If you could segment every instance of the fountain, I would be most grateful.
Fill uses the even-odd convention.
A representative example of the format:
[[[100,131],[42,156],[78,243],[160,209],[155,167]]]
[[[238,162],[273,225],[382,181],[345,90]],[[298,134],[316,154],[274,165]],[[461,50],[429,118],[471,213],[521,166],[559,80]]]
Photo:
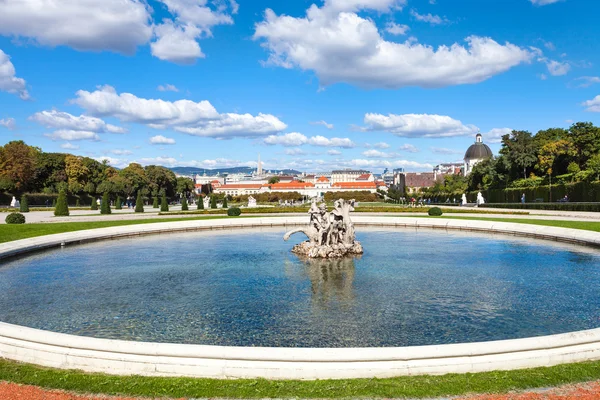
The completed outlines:
[[[350,212],[354,210],[355,200],[346,201],[342,199],[334,201],[334,209],[330,212],[327,211],[326,203],[322,203],[318,206],[314,200],[308,212],[310,218],[308,227],[294,229],[288,232],[284,236],[284,240],[288,240],[293,234],[301,232],[305,234],[309,240],[296,245],[292,249],[293,253],[311,258],[336,258],[345,256],[351,254],[363,254],[362,244],[355,240],[355,234],[354,227],[350,218]]]

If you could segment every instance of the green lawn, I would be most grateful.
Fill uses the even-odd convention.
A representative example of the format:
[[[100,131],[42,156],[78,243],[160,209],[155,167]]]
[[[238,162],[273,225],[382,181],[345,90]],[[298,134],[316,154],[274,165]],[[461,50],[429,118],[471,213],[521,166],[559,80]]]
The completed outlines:
[[[380,398],[425,398],[463,395],[473,393],[499,393],[517,390],[546,387],[600,379],[600,362],[590,362],[514,371],[501,371],[472,374],[450,374],[442,376],[419,376],[382,379],[322,380],[314,381],[286,381],[257,379],[235,380],[227,380],[188,378],[169,378],[128,376],[124,377],[99,374],[88,374],[77,371],[68,371],[45,368],[0,359],[0,381],[7,381],[44,387],[86,393],[97,393],[117,395],[159,397],[164,396],[180,398]]]
[[[444,215],[439,218],[449,218],[467,220],[479,220],[503,222],[507,222],[527,224],[557,227],[577,229],[600,232],[600,222],[588,221],[574,221],[552,220],[547,220],[512,218],[500,218],[478,217],[468,217]]]

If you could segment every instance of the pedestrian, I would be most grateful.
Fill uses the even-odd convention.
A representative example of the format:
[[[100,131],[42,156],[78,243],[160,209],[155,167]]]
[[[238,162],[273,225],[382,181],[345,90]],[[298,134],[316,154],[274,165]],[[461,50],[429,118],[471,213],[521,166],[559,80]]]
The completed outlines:
[[[524,204],[525,204],[526,199],[525,194],[524,192],[521,197],[521,203]]]

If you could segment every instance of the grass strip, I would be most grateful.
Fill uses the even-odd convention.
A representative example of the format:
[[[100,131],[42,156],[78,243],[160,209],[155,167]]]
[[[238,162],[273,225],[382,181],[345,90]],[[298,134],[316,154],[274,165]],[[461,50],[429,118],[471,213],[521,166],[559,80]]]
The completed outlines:
[[[600,222],[588,221],[576,221],[554,220],[529,219],[515,218],[505,218],[473,217],[451,216],[445,215],[440,218],[449,218],[465,220],[477,220],[501,222],[517,223],[534,225],[567,228],[600,232]]]
[[[484,393],[503,393],[511,391],[547,387],[596,380],[600,379],[600,362],[597,361],[513,371],[499,371],[470,374],[451,374],[440,376],[417,376],[380,379],[319,380],[313,381],[272,380],[258,379],[228,380],[189,378],[175,378],[128,376],[116,376],[70,370],[60,370],[47,368],[0,359],[0,380],[38,386],[45,388],[97,394],[152,397],[163,396],[182,398],[245,398],[249,399],[264,398],[425,398]]]
[[[107,227],[142,224],[165,222],[173,222],[174,218],[156,218],[152,219],[118,220],[108,221],[78,222],[44,223],[37,223],[17,225],[0,225],[0,243],[11,241],[52,234]],[[205,216],[185,218],[179,218],[175,221],[203,220],[210,219],[232,218],[225,215],[223,216]]]

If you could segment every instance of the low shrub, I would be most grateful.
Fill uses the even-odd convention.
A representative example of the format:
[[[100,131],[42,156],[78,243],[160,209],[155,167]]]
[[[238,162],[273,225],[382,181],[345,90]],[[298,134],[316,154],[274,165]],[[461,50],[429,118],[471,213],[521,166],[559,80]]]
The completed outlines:
[[[27,195],[23,195],[21,198],[20,205],[20,212],[22,213],[26,213],[30,211],[29,208]]]
[[[115,205],[115,209],[120,210],[122,209],[122,200],[120,196],[117,196],[116,202]]]
[[[161,204],[160,209],[161,212],[165,212],[169,211],[169,208],[165,193],[164,195],[163,193],[161,200]]]
[[[227,197],[225,196],[223,200],[222,207],[222,208],[227,209],[228,207],[227,201]]]
[[[108,192],[105,192],[103,195],[101,205],[101,211],[100,209],[101,214],[111,214],[110,202]]]
[[[159,201],[158,196],[155,196],[153,199],[153,208],[157,209],[158,207],[159,209]]]
[[[241,214],[241,209],[237,207],[232,207],[227,210],[227,215],[230,216],[240,216]]]
[[[8,214],[5,220],[6,224],[24,224],[25,222],[25,216],[22,214],[17,212],[13,212],[9,214]]]
[[[433,216],[441,216],[443,213],[441,208],[437,207],[433,207],[428,210],[428,215]]]
[[[200,210],[204,210],[204,203],[203,201],[204,197],[200,196],[197,199],[197,209]]]
[[[189,209],[186,197],[184,196],[181,201],[181,206],[182,211],[188,211]]]
[[[137,213],[143,213],[144,211],[144,206],[142,196],[140,191],[138,191],[136,200],[135,211]]]
[[[92,210],[98,210],[97,200],[93,198],[92,199],[92,200],[90,208]]]

